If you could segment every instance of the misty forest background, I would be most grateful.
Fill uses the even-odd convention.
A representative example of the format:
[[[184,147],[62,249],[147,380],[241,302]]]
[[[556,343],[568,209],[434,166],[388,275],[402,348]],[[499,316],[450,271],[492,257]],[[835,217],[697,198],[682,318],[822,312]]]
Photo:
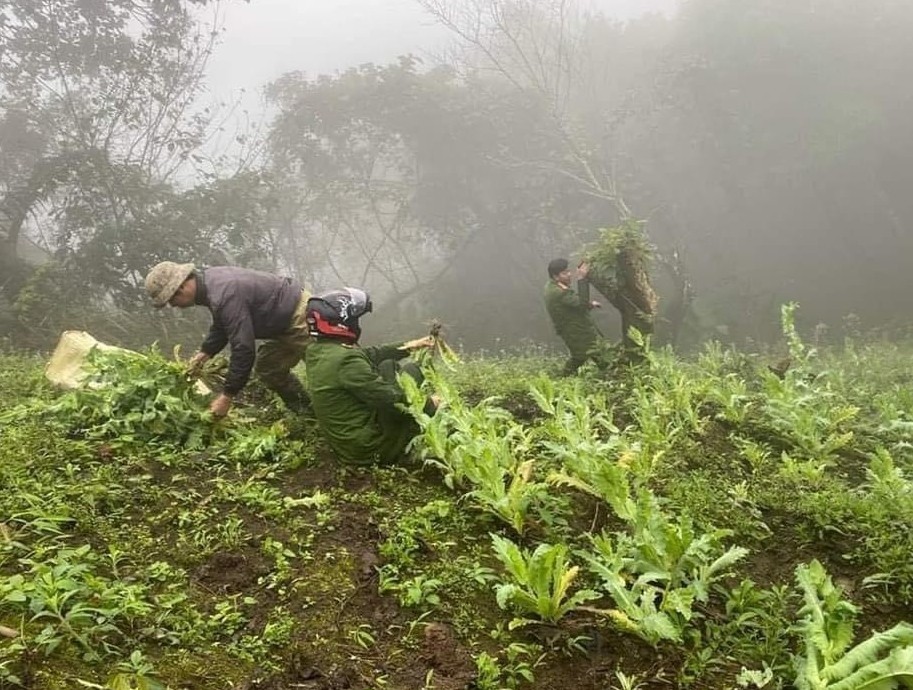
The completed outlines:
[[[453,45],[437,59],[405,57],[390,65],[362,65],[334,75],[283,74],[265,87],[269,115],[263,125],[247,124],[234,104],[214,104],[206,89],[206,63],[219,44],[219,5],[203,0],[8,0],[0,4],[0,336],[14,347],[50,348],[63,328],[86,328],[102,340],[134,346],[198,337],[200,314],[152,313],[140,286],[147,269],[162,259],[248,266],[296,276],[316,290],[354,284],[370,290],[379,309],[365,329],[370,340],[415,336],[433,316],[446,322],[453,341],[469,348],[496,348],[531,342],[556,343],[540,300],[547,260],[563,254],[576,259],[601,228],[637,217],[657,248],[654,276],[665,310],[686,292],[691,311],[677,339],[682,346],[708,335],[741,344],[775,338],[781,302],[798,300],[806,329],[824,321],[836,336],[849,327],[899,328],[911,318],[913,228],[913,2],[899,0],[685,0],[674,17],[652,15],[622,23],[583,10],[571,0],[416,0],[451,31]],[[618,338],[616,315],[608,308],[597,316],[607,334]]]

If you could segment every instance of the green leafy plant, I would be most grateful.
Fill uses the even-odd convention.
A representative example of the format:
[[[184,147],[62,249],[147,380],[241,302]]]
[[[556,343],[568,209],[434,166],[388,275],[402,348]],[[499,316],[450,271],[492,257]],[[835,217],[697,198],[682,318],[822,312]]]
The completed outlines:
[[[135,650],[127,660],[118,663],[118,672],[112,675],[103,686],[79,679],[76,680],[81,686],[101,690],[166,690],[166,686],[154,678],[154,667],[140,650]]]
[[[628,446],[613,423],[604,398],[584,395],[578,383],[559,392],[550,380],[541,377],[529,389],[538,406],[551,417],[542,429],[544,437],[541,444],[548,453],[562,464],[561,470],[552,471],[548,477],[548,483],[569,486],[596,496],[606,501],[621,519],[630,519],[635,511],[631,496],[629,476],[631,472],[628,466],[635,451]]]
[[[234,501],[255,510],[263,516],[274,517],[285,514],[290,507],[280,491],[256,476],[250,476],[239,482],[234,482],[219,476],[213,480],[216,490],[216,495],[225,500]]]
[[[476,480],[476,487],[468,495],[474,499],[480,507],[502,519],[519,534],[524,534],[528,525],[529,516],[534,506],[545,504],[549,499],[546,483],[533,481],[533,460],[528,460],[507,469],[497,469],[497,465],[486,461],[484,453],[481,457],[482,462],[474,464],[471,473]]]
[[[721,530],[698,535],[689,517],[670,520],[660,509],[656,498],[644,490],[637,503],[637,514],[632,526],[632,534],[616,533],[613,538],[604,533],[590,538],[596,553],[580,552],[618,607],[605,612],[620,628],[634,633],[654,644],[663,639],[680,641],[687,625],[694,615],[693,606],[695,601],[704,602],[708,600],[711,583],[747,554],[747,549],[735,546],[723,551],[721,541],[729,533]]]
[[[501,690],[501,668],[497,658],[482,650],[474,659],[476,670],[475,686],[480,690]]]
[[[363,650],[370,650],[376,643],[376,635],[370,625],[362,624],[348,632],[347,637],[355,644]]]
[[[796,570],[796,579],[803,593],[804,603],[798,614],[803,618],[797,627],[804,639],[805,655],[796,658],[796,687],[800,690],[888,690],[902,685],[908,688],[913,682],[913,626],[903,622],[886,631],[875,633],[867,640],[851,648],[856,607],[842,598],[840,590],[836,588],[821,563],[815,560],[808,564],[799,565]]]
[[[597,592],[585,589],[572,593],[571,588],[579,572],[579,566],[569,566],[567,562],[568,548],[561,544],[540,544],[532,553],[523,550],[510,540],[496,535],[491,535],[496,555],[514,582],[500,584],[495,587],[498,604],[503,608],[511,607],[524,613],[535,615],[542,621],[554,623],[586,601],[596,599],[600,596]],[[511,627],[517,627],[534,621],[520,618],[513,621]]]
[[[712,385],[709,379],[692,375],[684,364],[668,350],[648,352],[646,371],[634,381],[634,391],[637,402],[633,412],[643,432],[656,427],[663,428],[665,435],[701,433],[705,422],[705,417],[701,407]],[[656,439],[655,446],[664,447],[660,439]]]
[[[260,462],[276,458],[281,451],[282,443],[287,436],[287,431],[283,422],[280,421],[265,427],[252,426],[247,428],[234,428],[229,431],[228,448],[228,454],[230,459],[241,462]]]
[[[707,387],[707,399],[719,406],[717,417],[735,426],[745,425],[756,404],[754,397],[750,392],[746,380],[737,374],[729,373],[722,377],[715,379],[714,384]]]
[[[112,648],[111,641],[123,633],[118,624],[129,626],[152,613],[153,604],[145,587],[106,579],[95,572],[102,565],[88,544],[74,549],[64,548],[44,554],[42,558],[24,558],[19,561],[25,571],[0,580],[0,613],[13,613],[27,617],[28,623],[42,626],[31,642],[35,648],[46,654],[51,654],[64,642],[76,642],[87,658],[95,659]]]
[[[793,636],[789,626],[783,624],[794,614],[794,592],[786,584],[763,588],[750,579],[744,579],[732,588],[722,581],[715,583],[713,587],[724,607],[715,615],[707,616],[702,622],[698,647],[689,649],[680,676],[683,684],[714,686],[730,678],[731,668],[720,660],[736,660],[744,667],[740,675],[750,684],[739,687],[752,687],[751,683],[764,679],[777,678],[779,682],[769,687],[777,687],[780,681],[788,676],[792,668],[793,654]],[[757,687],[767,687],[765,683],[756,683]]]
[[[847,427],[859,415],[859,407],[848,404],[829,386],[825,372],[811,373],[811,365],[816,355],[816,350],[805,346],[795,329],[794,320],[795,304],[787,304],[782,308],[782,328],[790,350],[789,368],[782,372],[765,370],[762,377],[763,390],[762,423],[796,448],[790,455],[800,454],[805,458],[824,466],[829,465],[838,451],[848,445],[854,439],[854,432]]]
[[[515,642],[508,645],[503,651],[502,658],[491,655],[484,651],[475,657],[476,671],[476,679],[474,685],[479,690],[514,690],[526,683],[533,683],[535,679],[534,671],[543,661],[545,657],[538,645]]]
[[[534,479],[534,461],[529,458],[533,445],[531,432],[513,419],[509,413],[486,400],[471,408],[463,404],[456,392],[437,375],[434,380],[446,391],[446,404],[431,418],[421,412],[419,406],[424,404],[424,397],[415,385],[401,377],[413,412],[424,430],[416,442],[427,462],[443,471],[447,486],[469,488],[467,495],[476,506],[506,522],[519,534],[525,533],[533,514],[551,513],[546,508],[559,500],[549,494],[547,483]]]
[[[906,478],[904,470],[897,466],[891,453],[883,447],[878,447],[871,456],[866,472],[867,483],[864,487],[880,500],[897,502],[902,501],[908,503],[913,507],[913,484]]]
[[[400,603],[404,606],[419,606],[426,605],[435,606],[440,604],[440,598],[437,592],[443,583],[439,579],[429,577],[422,575],[418,575],[401,583],[397,587]]]

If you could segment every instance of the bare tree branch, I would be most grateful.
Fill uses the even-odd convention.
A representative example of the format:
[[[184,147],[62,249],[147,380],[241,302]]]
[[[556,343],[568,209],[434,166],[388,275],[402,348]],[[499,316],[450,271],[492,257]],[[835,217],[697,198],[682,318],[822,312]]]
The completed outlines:
[[[579,48],[578,34],[584,24],[579,8],[574,0],[474,0],[468,4],[459,0],[416,0],[428,13],[475,51],[506,80],[519,90],[536,92],[548,103],[554,126],[566,150],[565,159],[574,163],[571,167],[558,160],[547,165],[549,169],[579,184],[583,193],[611,203],[621,219],[629,219],[632,215],[619,190],[614,176],[602,166],[597,157],[587,154],[580,136],[576,134],[569,110],[572,90],[576,88],[574,66]],[[464,51],[461,57],[464,69],[478,66],[478,60]],[[534,167],[542,167],[542,162],[528,162]]]

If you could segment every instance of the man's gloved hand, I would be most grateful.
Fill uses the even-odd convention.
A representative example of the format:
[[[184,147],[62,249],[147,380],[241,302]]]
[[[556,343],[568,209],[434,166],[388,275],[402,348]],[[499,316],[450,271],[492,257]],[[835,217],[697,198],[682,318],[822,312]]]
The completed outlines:
[[[211,403],[209,409],[210,413],[216,418],[221,418],[226,416],[232,405],[232,397],[224,393],[220,393]]]
[[[433,336],[429,335],[422,338],[411,340],[406,342],[398,348],[401,350],[412,351],[424,348],[429,349],[433,347],[435,341]]]
[[[198,352],[187,362],[186,373],[192,377],[197,377],[205,364],[210,358],[210,356],[202,352]]]

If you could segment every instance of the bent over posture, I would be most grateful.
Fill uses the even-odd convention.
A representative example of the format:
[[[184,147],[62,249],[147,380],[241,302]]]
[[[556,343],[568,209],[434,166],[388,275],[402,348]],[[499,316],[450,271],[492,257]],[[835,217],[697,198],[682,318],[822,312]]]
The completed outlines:
[[[548,266],[549,279],[544,292],[545,306],[557,333],[567,346],[571,356],[564,365],[563,374],[572,375],[584,364],[601,335],[592,318],[589,310],[602,305],[597,301],[589,299],[588,267],[585,263],[580,265],[577,270],[579,294],[571,288],[572,275],[566,259],[560,258],[551,261]]]
[[[290,410],[299,412],[308,408],[309,400],[301,381],[290,371],[302,358],[310,340],[304,316],[308,295],[295,280],[245,268],[225,266],[197,269],[194,264],[165,261],[154,266],[146,277],[145,286],[155,308],[205,306],[212,314],[212,325],[198,352],[190,359],[189,368],[193,373],[228,344],[231,348],[229,369],[222,390],[211,403],[210,410],[216,416],[224,416],[230,409],[234,396],[245,387],[256,364],[257,374],[266,386],[276,392]],[[266,340],[257,351],[256,339]]]
[[[419,366],[413,362],[401,362],[411,351],[434,344],[430,336],[412,341],[375,347],[363,347],[358,344],[361,332],[358,318],[371,311],[372,305],[366,293],[356,288],[345,288],[312,297],[307,301],[306,320],[314,343],[308,347],[305,358],[312,405],[319,427],[336,455],[343,461],[359,464],[375,462],[390,463],[402,456],[409,442],[419,431],[416,421],[396,405],[405,402],[404,394],[396,382],[396,372],[400,369],[420,382],[423,378]],[[426,413],[433,414],[436,404],[429,397],[425,407]]]

